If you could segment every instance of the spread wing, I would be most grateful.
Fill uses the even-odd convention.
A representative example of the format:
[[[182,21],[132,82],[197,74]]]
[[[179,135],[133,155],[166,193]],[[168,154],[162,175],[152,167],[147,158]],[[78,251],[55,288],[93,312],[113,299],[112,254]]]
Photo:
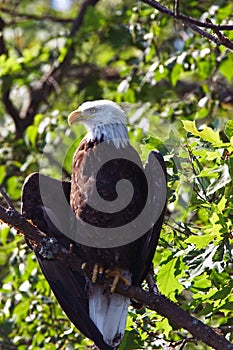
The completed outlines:
[[[46,233],[51,233],[55,237],[60,237],[64,247],[69,248],[70,244],[74,242],[63,234],[65,228],[70,226],[69,206],[70,186],[70,182],[56,180],[44,175],[38,173],[34,173],[28,177],[25,181],[22,193],[22,212],[25,217],[30,220],[42,231]],[[111,350],[112,348],[105,343],[101,334],[89,316],[88,298],[86,294],[86,280],[79,272],[71,269],[58,260],[45,258],[35,251],[35,253],[41,269],[60,305],[71,321],[84,335],[93,340],[98,347],[102,350]],[[82,254],[81,247],[74,244],[75,254]]]
[[[167,190],[167,176],[166,167],[162,156],[159,152],[153,151],[149,155],[147,165],[146,163],[145,171],[148,183],[148,199],[149,203],[148,208],[148,219],[151,223],[151,229],[138,240],[138,256],[134,271],[133,282],[136,285],[140,285],[147,275],[151,268],[153,259],[158,242],[159,237],[162,226],[166,208]]]

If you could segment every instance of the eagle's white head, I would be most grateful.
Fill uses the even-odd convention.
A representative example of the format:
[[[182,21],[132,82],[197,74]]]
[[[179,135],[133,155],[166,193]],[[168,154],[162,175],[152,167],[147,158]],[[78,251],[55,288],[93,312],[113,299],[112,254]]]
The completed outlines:
[[[86,102],[81,105],[68,116],[68,121],[69,125],[77,123],[82,123],[86,128],[88,132],[85,138],[88,141],[99,140],[104,139],[102,140],[107,141],[112,140],[117,148],[125,146],[129,141],[126,125],[127,119],[125,112],[115,103],[109,100],[98,100],[94,101],[90,101]]]

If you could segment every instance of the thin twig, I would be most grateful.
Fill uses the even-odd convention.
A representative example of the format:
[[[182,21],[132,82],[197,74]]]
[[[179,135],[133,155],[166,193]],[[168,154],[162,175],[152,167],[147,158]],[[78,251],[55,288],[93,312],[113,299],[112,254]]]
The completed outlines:
[[[179,0],[174,0],[174,14],[176,17],[179,16]]]
[[[182,21],[193,30],[202,36],[205,37],[211,41],[218,45],[222,45],[232,50],[233,50],[233,42],[225,37],[224,36],[224,40],[220,39],[220,38],[213,35],[207,32],[206,32],[197,26],[193,24],[189,23],[187,22],[189,21]]]
[[[0,193],[3,197],[8,205],[8,208],[11,209],[15,209],[15,208],[12,201],[11,200],[7,194],[3,189],[1,185],[0,188]]]
[[[141,1],[151,6],[159,11],[159,12],[164,13],[168,15],[181,22],[192,29],[194,31],[218,45],[222,45],[232,50],[233,50],[233,42],[224,36],[222,35],[218,35],[216,36],[209,33],[205,31],[198,27],[203,27],[208,29],[212,29],[216,34],[216,32],[220,33],[220,30],[233,30],[233,25],[215,25],[211,22],[210,21],[202,22],[191,17],[178,13],[177,14],[173,11],[162,5],[158,2],[155,0],[143,0]]]
[[[222,30],[233,30],[233,25],[216,25],[212,23],[204,22],[202,22],[198,20],[188,16],[182,14],[178,14],[177,19],[182,20],[188,21],[190,23],[197,25],[197,26],[211,29]],[[160,12],[164,13],[170,16],[175,17],[175,15],[174,11],[171,10],[158,2],[159,1],[153,0],[140,0],[145,3],[155,8]]]
[[[188,152],[190,160],[191,165],[193,172],[196,177],[197,181],[199,184],[204,194],[205,198],[204,198],[198,193],[198,189],[196,192],[197,195],[203,200],[208,200],[206,201],[210,202],[210,198],[208,197],[205,189],[203,184],[201,180],[198,176],[199,175],[196,170],[193,163],[194,158],[195,158],[189,146],[190,145],[186,145]]]

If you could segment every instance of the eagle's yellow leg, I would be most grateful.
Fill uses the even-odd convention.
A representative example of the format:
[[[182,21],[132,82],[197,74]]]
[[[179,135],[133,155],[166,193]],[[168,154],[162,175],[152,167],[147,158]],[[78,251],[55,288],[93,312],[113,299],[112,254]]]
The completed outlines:
[[[93,267],[92,272],[91,279],[92,283],[96,283],[98,279],[98,278],[102,278],[102,277],[105,272],[105,278],[113,278],[113,280],[111,286],[111,293],[114,293],[116,289],[119,282],[122,281],[126,287],[130,286],[131,285],[131,281],[129,280],[124,276],[123,275],[119,268],[115,267],[114,269],[107,269],[105,270],[103,266],[96,263],[95,263]],[[82,268],[85,269],[86,267],[86,263],[82,264]]]
[[[127,287],[131,285],[131,281],[127,279],[127,278],[122,275],[121,271],[117,268],[111,270],[109,269],[105,271],[107,279],[108,278],[113,278],[113,281],[111,287],[111,291],[112,293],[115,292],[117,286],[120,280],[121,281],[127,286]]]
[[[115,275],[111,286],[111,289],[110,289],[112,293],[115,291],[120,279],[119,275]]]
[[[104,272],[104,267],[101,265],[99,265],[96,263],[93,268],[92,273],[92,283],[96,283],[98,278],[98,277],[102,277]]]
[[[92,275],[92,282],[95,283],[96,283],[98,276],[99,267],[98,264],[95,264],[93,268]]]

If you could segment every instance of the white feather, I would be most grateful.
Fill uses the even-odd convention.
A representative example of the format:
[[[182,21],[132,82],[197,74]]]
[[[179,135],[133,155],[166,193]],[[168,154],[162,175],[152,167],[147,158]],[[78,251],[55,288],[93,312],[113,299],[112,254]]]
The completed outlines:
[[[98,285],[94,285],[93,288],[92,293],[89,298],[89,311],[90,317],[97,327],[102,334],[103,334],[105,316],[107,312],[108,304],[108,300],[107,296],[103,292],[103,286]]]
[[[110,300],[109,304],[105,318],[103,333],[103,337],[105,342],[111,346],[115,346],[119,344],[124,334],[125,330],[126,322],[128,311],[128,307],[130,303],[129,298],[117,294],[113,294],[109,296]]]
[[[130,303],[130,299],[121,295],[113,293],[105,292],[103,286],[99,284],[95,284],[93,287],[92,293],[89,299],[89,313],[90,317],[97,327],[103,336],[104,341],[109,345],[113,347],[117,346],[120,343],[125,331],[126,322],[128,311],[128,307]]]
[[[84,139],[88,141],[94,141],[95,139],[100,140],[103,136],[103,140],[108,142],[111,141],[113,142],[116,148],[125,147],[129,142],[128,132],[125,124],[116,123],[114,124],[102,124],[88,129],[88,131]]]

